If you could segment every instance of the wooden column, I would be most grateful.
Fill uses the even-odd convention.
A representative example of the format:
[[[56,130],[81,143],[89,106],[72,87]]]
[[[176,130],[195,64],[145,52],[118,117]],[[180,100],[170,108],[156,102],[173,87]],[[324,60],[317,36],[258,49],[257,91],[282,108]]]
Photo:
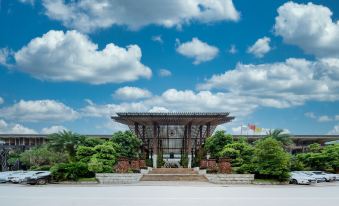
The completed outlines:
[[[210,123],[206,123],[208,124],[205,126],[207,126],[206,131],[206,138],[207,138],[211,135],[210,132]]]
[[[203,126],[201,125],[199,126],[199,130],[200,140],[199,145],[202,145],[203,137],[202,130]]]
[[[143,143],[145,140],[145,129],[146,131],[145,126],[144,124],[142,127],[142,137]]]
[[[139,130],[138,129],[139,125],[136,121],[134,124],[134,129],[135,135],[139,138],[140,138],[139,135]]]

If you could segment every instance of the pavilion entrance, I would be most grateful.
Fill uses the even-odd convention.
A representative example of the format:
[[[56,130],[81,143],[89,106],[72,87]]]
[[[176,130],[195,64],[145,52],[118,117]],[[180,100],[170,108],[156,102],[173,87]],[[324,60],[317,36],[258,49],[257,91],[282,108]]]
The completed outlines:
[[[131,131],[135,133],[137,137],[141,139],[143,143],[142,148],[143,152],[146,154],[146,158],[152,159],[153,167],[157,168],[158,158],[163,158],[165,167],[181,167],[180,160],[185,156],[188,160],[187,168],[191,168],[195,152],[202,146],[206,138],[212,134],[217,125],[225,123],[234,119],[234,117],[229,116],[229,113],[117,113],[117,116],[112,117],[113,120],[128,125]]]

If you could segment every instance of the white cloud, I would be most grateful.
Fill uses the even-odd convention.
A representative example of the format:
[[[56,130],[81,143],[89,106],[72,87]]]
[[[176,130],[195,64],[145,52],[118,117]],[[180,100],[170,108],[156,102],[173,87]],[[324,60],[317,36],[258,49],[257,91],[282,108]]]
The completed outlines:
[[[330,9],[324,6],[311,3],[305,4],[300,4],[292,2],[287,2],[278,8],[278,15],[275,20],[274,30],[276,34],[282,36],[285,43],[296,45],[303,49],[307,53],[315,55],[319,57],[339,57],[339,21],[335,22],[331,19],[332,13]]]
[[[284,108],[301,105],[306,101],[334,101],[339,100],[339,65],[330,64],[328,60],[321,60],[313,62],[302,59],[288,59],[284,62],[280,62],[276,63],[255,65],[251,64],[247,65],[242,64],[238,64],[235,69],[227,71],[223,74],[218,75],[214,75],[203,83],[198,85],[198,89],[203,90],[218,89],[230,92],[234,95],[248,96],[246,98],[256,98],[256,105],[267,106],[279,108]]]
[[[235,45],[231,45],[228,51],[230,54],[236,54],[238,51]]]
[[[0,98],[0,104],[3,104],[4,102],[4,100],[1,96]]]
[[[271,48],[269,44],[270,42],[270,38],[266,37],[264,37],[259,39],[253,44],[255,45],[250,46],[247,51],[252,54],[258,58],[261,58],[267,53],[271,50]]]
[[[170,111],[168,109],[164,107],[155,106],[151,108],[148,112],[153,112],[156,113],[154,112],[165,113]]]
[[[22,71],[30,74],[39,79],[57,81],[76,81],[94,84],[117,83],[136,80],[140,78],[150,78],[152,73],[151,70],[140,62],[141,56],[141,49],[136,45],[129,45],[126,49],[117,46],[112,43],[106,45],[103,50],[98,50],[98,45],[90,41],[88,37],[76,31],[67,31],[67,32],[51,30],[47,33],[30,41],[30,43],[15,53],[16,67]]]
[[[109,117],[116,114],[118,112],[138,112],[147,111],[147,107],[141,102],[135,102],[127,103],[123,102],[125,103],[115,104],[103,104],[105,105],[90,104],[81,109],[82,115],[84,117],[99,117],[97,118],[105,117]]]
[[[334,120],[330,117],[326,115],[321,115],[323,116],[319,116],[318,121],[319,122],[327,122],[332,121]]]
[[[187,1],[177,0],[142,0],[134,1],[126,0],[122,1],[110,0],[106,0],[96,1],[88,0],[68,1],[67,3],[63,0],[43,0],[43,6],[47,9],[45,13],[48,17],[62,22],[64,26],[86,32],[91,32],[98,29],[110,28],[113,25],[125,25],[130,29],[135,30],[148,25],[153,24],[163,26],[168,28],[173,27],[180,27],[191,22],[195,22],[208,23],[228,20],[235,21],[239,20],[240,15],[234,6],[232,0],[191,0]]]
[[[113,96],[121,99],[136,99],[147,98],[152,96],[152,94],[149,90],[136,87],[132,87],[126,86],[127,87],[123,87],[116,90]]]
[[[0,109],[0,113],[3,118],[7,119],[20,121],[27,122],[52,121],[69,121],[77,119],[79,116],[78,112],[60,102],[53,100],[34,100],[36,101],[31,100],[29,101],[21,100],[18,102],[11,106]]]
[[[2,65],[7,67],[11,67],[11,63],[10,65],[9,60],[11,56],[13,53],[14,52],[7,48],[0,48],[0,65]]]
[[[160,69],[158,74],[159,74],[160,77],[168,77],[172,75],[171,71],[170,71],[166,69]]]
[[[338,121],[339,121],[339,115],[335,115],[335,120]]]
[[[197,38],[196,37],[191,40],[193,41],[182,43],[178,42],[178,46],[176,49],[177,52],[187,57],[191,58],[195,59],[194,60],[193,64],[199,64],[203,62],[209,61],[213,59],[218,55],[219,49],[216,47],[209,45],[206,43],[201,41]]]
[[[307,117],[312,119],[316,119],[317,118],[315,114],[312,112],[306,112],[304,115]]]
[[[23,126],[24,125],[18,124],[9,124],[3,120],[1,118],[0,121],[0,134],[36,134],[38,133],[34,130]]]
[[[327,133],[330,135],[339,135],[339,125],[335,125],[332,130]]]
[[[42,134],[48,134],[57,133],[65,130],[69,130],[65,127],[60,125],[54,125],[54,126],[43,128],[41,131]]]
[[[157,36],[152,36],[151,40],[152,38],[152,41],[157,42],[162,44],[163,43],[163,39],[162,39],[161,35],[155,35]]]
[[[35,0],[19,0],[21,3],[25,3],[33,5],[35,4]]]

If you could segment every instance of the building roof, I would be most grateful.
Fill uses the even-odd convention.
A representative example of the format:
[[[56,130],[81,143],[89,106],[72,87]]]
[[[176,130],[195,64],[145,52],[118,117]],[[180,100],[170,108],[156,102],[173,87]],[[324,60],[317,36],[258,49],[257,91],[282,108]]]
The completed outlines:
[[[151,125],[154,123],[161,125],[173,124],[174,125],[185,125],[189,123],[196,125],[207,125],[205,124],[217,125],[229,122],[235,118],[233,116],[229,116],[229,112],[218,112],[220,113],[212,112],[205,113],[199,112],[173,112],[169,113],[117,113],[117,116],[110,117],[117,122],[128,125],[132,125],[135,123],[142,125]]]

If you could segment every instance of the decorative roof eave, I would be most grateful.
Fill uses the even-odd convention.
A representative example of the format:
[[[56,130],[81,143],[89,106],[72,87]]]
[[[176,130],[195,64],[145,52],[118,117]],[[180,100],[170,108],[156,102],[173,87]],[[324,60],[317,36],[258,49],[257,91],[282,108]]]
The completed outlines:
[[[184,125],[189,123],[198,125],[198,124],[202,125],[206,124],[217,125],[225,123],[232,121],[235,118],[231,116],[230,117],[228,112],[218,113],[211,113],[189,112],[174,112],[170,113],[117,113],[118,116],[112,116],[111,118],[117,122],[128,125],[132,125],[136,123],[144,125],[152,125],[153,123],[162,124],[175,124]]]

